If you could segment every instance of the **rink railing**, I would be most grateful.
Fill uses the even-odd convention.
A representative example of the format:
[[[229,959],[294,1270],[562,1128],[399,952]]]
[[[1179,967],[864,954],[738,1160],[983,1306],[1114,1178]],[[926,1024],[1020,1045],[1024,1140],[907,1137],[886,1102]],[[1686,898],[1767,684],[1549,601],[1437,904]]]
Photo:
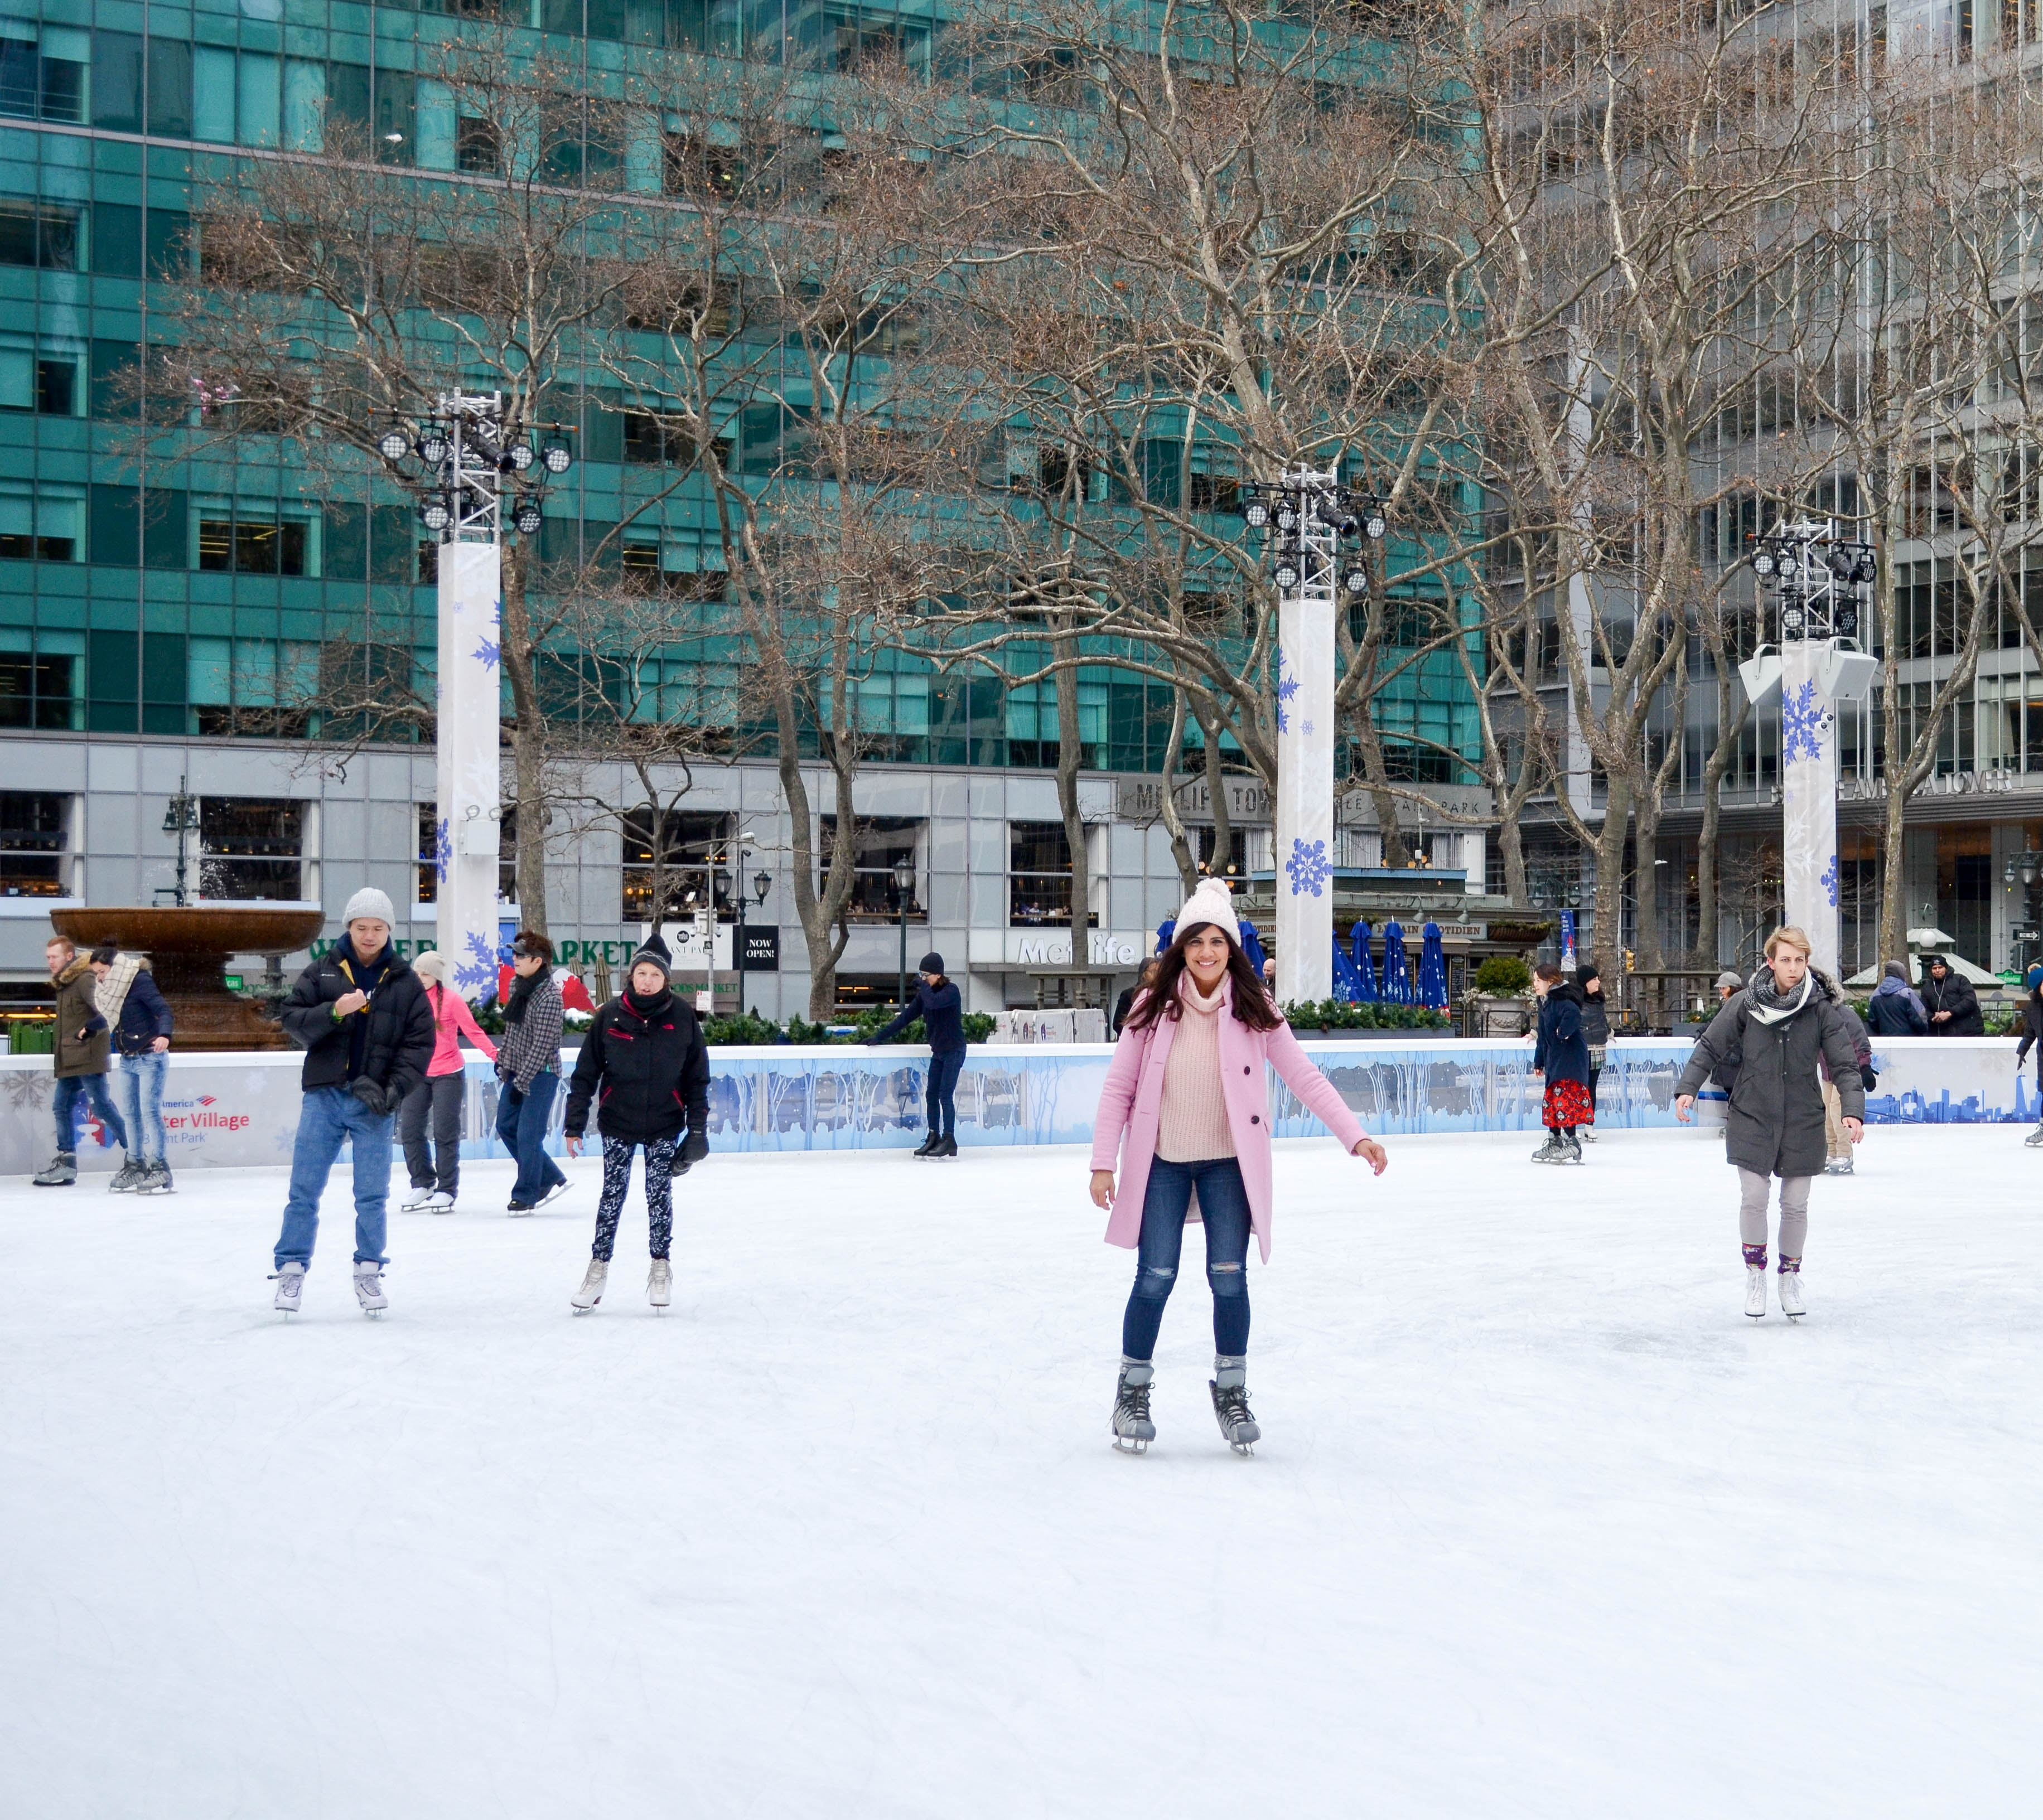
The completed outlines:
[[[926,1050],[830,1046],[713,1048],[710,1132],[713,1151],[910,1148],[923,1137]],[[1531,1073],[1528,1041],[1402,1039],[1393,1041],[1305,1041],[1303,1046],[1371,1131],[1383,1135],[1532,1129],[1539,1125],[1543,1083]],[[286,1052],[182,1056],[172,1052],[163,1105],[172,1167],[275,1165],[288,1161],[299,1116],[301,1056]],[[956,1086],[959,1142],[967,1147],[1089,1143],[1110,1044],[975,1046]],[[1874,1047],[1879,1083],[1867,1106],[1872,1123],[2027,1124],[2039,1117],[2036,1083],[2014,1067],[2013,1038],[1883,1040]],[[1616,1040],[1608,1048],[1596,1118],[1604,1128],[1673,1128],[1673,1087],[1691,1044],[1665,1038]],[[47,1056],[0,1057],[8,1117],[0,1122],[0,1174],[40,1168],[54,1148],[52,1062]],[[463,1156],[504,1155],[493,1133],[497,1086],[489,1063],[477,1056],[466,1068]],[[1273,1075],[1272,1130],[1279,1138],[1315,1136],[1322,1129]],[[113,1169],[119,1156],[101,1143],[81,1099],[78,1147],[81,1169]],[[549,1148],[559,1151],[565,1094],[555,1100]]]

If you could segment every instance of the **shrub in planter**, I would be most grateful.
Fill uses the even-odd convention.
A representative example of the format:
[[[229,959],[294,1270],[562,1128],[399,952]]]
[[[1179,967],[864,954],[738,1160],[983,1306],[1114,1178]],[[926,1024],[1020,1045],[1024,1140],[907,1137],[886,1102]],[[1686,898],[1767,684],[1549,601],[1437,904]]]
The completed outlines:
[[[1451,1029],[1450,1020],[1432,1007],[1377,1002],[1350,1003],[1330,998],[1319,1002],[1290,1002],[1283,1006],[1283,1014],[1293,1029],[1310,1033],[1323,1029],[1365,1029],[1428,1031]]]
[[[1503,998],[1522,998],[1531,989],[1531,971],[1522,958],[1512,956],[1492,956],[1482,961],[1477,969],[1474,983],[1477,991],[1487,996]]]

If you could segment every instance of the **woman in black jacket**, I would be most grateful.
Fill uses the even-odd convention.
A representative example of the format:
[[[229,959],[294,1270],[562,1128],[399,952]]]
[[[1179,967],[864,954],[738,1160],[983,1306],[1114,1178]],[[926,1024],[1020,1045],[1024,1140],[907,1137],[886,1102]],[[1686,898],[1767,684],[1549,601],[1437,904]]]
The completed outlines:
[[[887,1026],[868,1040],[867,1047],[884,1044],[920,1017],[932,1052],[926,1089],[927,1135],[912,1155],[919,1157],[954,1158],[959,1152],[955,1136],[954,1090],[966,1054],[960,988],[945,975],[943,956],[933,952],[924,955],[918,964],[922,980],[908,1004]]]
[[[1582,995],[1581,1013],[1583,1037],[1589,1048],[1589,1070],[1588,1085],[1589,1098],[1593,1115],[1611,1030],[1599,968],[1593,963],[1585,963],[1579,968],[1574,983]],[[1585,1140],[1594,1141],[1593,1125],[1581,1128],[1578,1135]]]
[[[1578,987],[1565,983],[1558,967],[1546,963],[1535,968],[1534,983],[1539,1002],[1533,1071],[1545,1077],[1542,1119],[1548,1128],[1547,1143],[1532,1156],[1535,1162],[1579,1163],[1583,1161],[1577,1130],[1593,1121],[1593,1104],[1589,1094],[1590,1067],[1589,1046],[1583,1035],[1582,995]]]
[[[1920,994],[1928,1019],[1930,1035],[1944,1036],[1984,1035],[1983,1014],[1973,984],[1957,972],[1942,954],[1930,955]]]
[[[666,959],[648,947],[634,955],[625,993],[600,1010],[585,1036],[571,1080],[565,1118],[565,1143],[570,1156],[578,1154],[593,1098],[604,1149],[604,1178],[591,1263],[570,1304],[578,1314],[590,1312],[602,1298],[634,1151],[642,1148],[651,1259],[647,1293],[652,1307],[663,1311],[671,1302],[672,1170],[678,1139],[683,1160],[692,1164],[706,1154],[709,1060],[695,1012],[672,994]]]

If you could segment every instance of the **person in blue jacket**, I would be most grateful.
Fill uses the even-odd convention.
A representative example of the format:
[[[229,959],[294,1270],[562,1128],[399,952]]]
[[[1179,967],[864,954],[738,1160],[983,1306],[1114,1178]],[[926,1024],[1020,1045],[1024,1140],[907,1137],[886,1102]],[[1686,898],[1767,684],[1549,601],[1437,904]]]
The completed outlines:
[[[1543,1121],[1549,1131],[1546,1144],[1531,1158],[1535,1162],[1581,1163],[1583,1160],[1577,1130],[1593,1123],[1594,1108],[1590,1093],[1590,1056],[1581,1018],[1584,996],[1577,985],[1566,980],[1558,967],[1544,963],[1535,969],[1534,986],[1539,1003],[1533,1071],[1544,1077]]]
[[[926,1094],[928,1134],[913,1154],[918,1157],[956,1157],[954,1091],[966,1053],[960,988],[945,976],[942,955],[931,951],[918,963],[922,981],[910,1001],[895,1019],[867,1041],[869,1047],[886,1043],[920,1017],[932,1051]]]

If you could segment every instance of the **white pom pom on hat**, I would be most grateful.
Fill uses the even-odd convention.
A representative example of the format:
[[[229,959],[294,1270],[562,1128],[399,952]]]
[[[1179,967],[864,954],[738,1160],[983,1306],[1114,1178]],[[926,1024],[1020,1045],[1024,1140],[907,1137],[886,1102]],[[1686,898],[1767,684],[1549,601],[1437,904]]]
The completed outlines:
[[[1178,913],[1173,931],[1173,941],[1179,939],[1194,925],[1209,923],[1216,925],[1232,941],[1239,944],[1238,921],[1228,884],[1220,878],[1204,877]]]

